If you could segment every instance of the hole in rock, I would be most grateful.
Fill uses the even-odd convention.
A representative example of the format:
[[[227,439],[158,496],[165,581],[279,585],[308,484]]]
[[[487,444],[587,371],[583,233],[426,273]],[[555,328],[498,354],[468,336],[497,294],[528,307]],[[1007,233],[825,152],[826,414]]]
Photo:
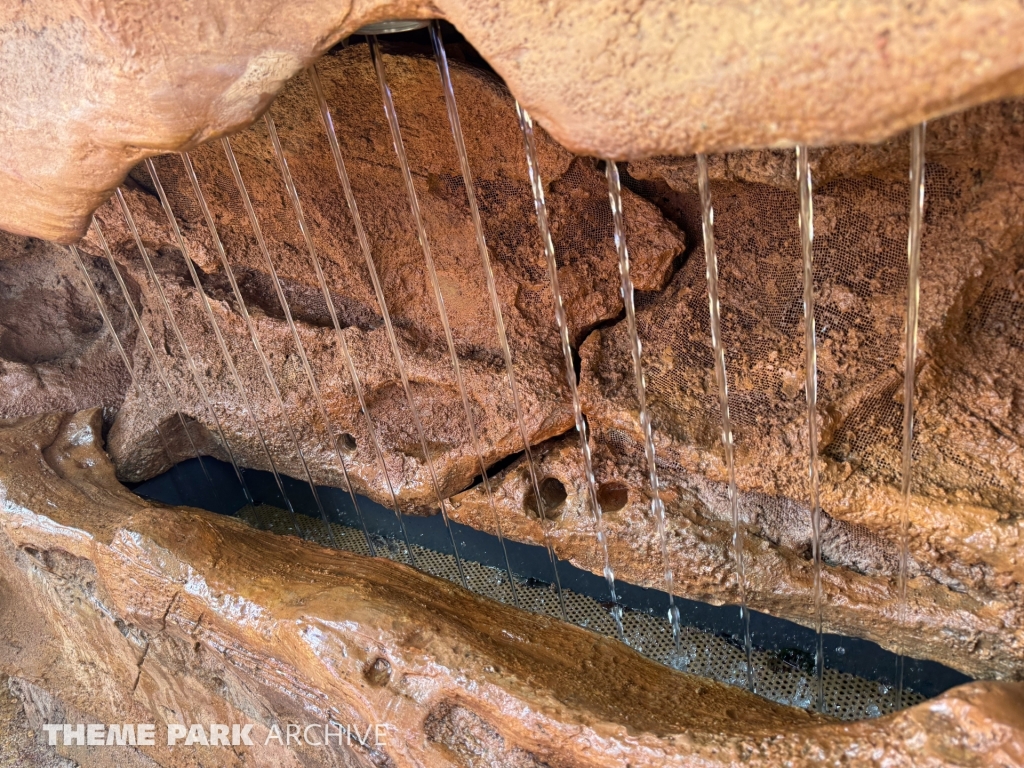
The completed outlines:
[[[625,484],[613,481],[599,484],[597,491],[597,498],[603,512],[614,512],[622,509],[628,502],[628,489]]]
[[[564,484],[555,477],[545,477],[540,483],[541,498],[544,509],[544,518],[550,520],[554,520],[561,516],[561,508],[566,500],[568,495]],[[524,509],[532,518],[539,518],[540,514],[534,489],[530,486],[524,496]]]

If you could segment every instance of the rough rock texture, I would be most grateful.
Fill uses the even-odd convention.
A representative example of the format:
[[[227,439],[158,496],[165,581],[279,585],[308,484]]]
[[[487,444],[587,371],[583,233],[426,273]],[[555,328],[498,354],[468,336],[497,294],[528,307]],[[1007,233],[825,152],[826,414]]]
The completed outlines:
[[[69,258],[65,248],[44,242],[0,233],[0,342],[0,418],[8,418],[53,410],[73,410],[99,405],[117,410],[130,383],[120,358],[112,345],[94,301],[85,291],[78,270]],[[135,337],[132,321],[122,302],[110,317],[120,335],[130,347]],[[94,273],[98,290],[109,299],[118,289],[109,273],[98,271]]]
[[[441,486],[446,496],[467,488],[479,471],[454,375],[366,47],[356,46],[324,59],[319,66],[330,104],[337,105],[336,126]],[[481,73],[457,66],[453,75],[485,218],[495,274],[531,444],[562,434],[572,426],[562,355],[552,321],[553,309],[513,106],[505,90]],[[424,57],[386,56],[386,63],[471,405],[487,466],[524,449],[513,407],[435,64]],[[436,504],[422,450],[398,376],[362,252],[358,245],[308,80],[293,81],[272,110],[328,282],[386,456],[389,476],[406,511]],[[391,502],[315,273],[276,165],[267,132],[261,124],[231,141],[333,425],[341,432],[356,489],[387,505]],[[316,481],[344,488],[344,477],[304,374],[272,283],[219,142],[191,153],[221,237]],[[591,162],[573,156],[545,138],[541,165],[551,182],[552,214],[564,266],[561,271],[576,338],[621,312],[605,182]],[[170,303],[240,465],[270,468],[216,343],[181,254],[145,169],[140,168],[126,197]],[[280,469],[299,478],[303,473],[179,157],[159,162],[159,177],[182,224],[188,254],[202,271],[204,286]],[[194,436],[202,449],[225,458],[179,347],[120,210],[111,202],[97,214],[113,253],[140,295],[145,323],[186,417],[199,423]],[[153,424],[187,452],[189,447],[143,341],[135,340],[133,358],[147,401],[130,391],[109,437],[121,479],[142,480],[167,468]],[[630,192],[626,204],[639,286],[647,291],[663,288],[684,245],[683,235],[652,205]],[[106,261],[92,232],[80,247],[97,265]]]
[[[908,202],[906,137],[875,147],[844,147],[816,153],[815,240],[826,627],[949,664],[974,675],[1019,678],[1024,672],[1024,599],[1020,552],[1024,520],[1019,322],[1024,210],[1024,104],[1007,101],[936,122],[929,127],[925,230],[922,251],[922,316],[911,529],[910,606],[903,627],[897,621],[895,586],[900,508],[903,332]],[[810,624],[812,611],[801,275],[793,155],[767,151],[718,157],[711,165],[729,378],[751,606]],[[729,548],[731,529],[709,330],[703,244],[697,246],[665,292],[640,295],[638,317],[669,527],[671,558],[680,595],[713,602],[739,602]],[[594,435],[595,469],[604,489],[612,559],[617,575],[628,582],[662,586],[664,573],[650,501],[625,323],[594,332],[581,346],[583,403]],[[598,574],[602,568],[574,435],[548,445],[543,472],[569,491],[552,534],[558,554]],[[685,232],[700,232],[694,161],[662,158],[630,164],[627,182],[674,212]],[[522,464],[507,469],[498,492],[506,536],[540,542],[539,525],[521,516],[529,480]],[[479,487],[456,498],[454,518],[490,530],[494,524]]]
[[[0,217],[4,229],[71,242],[83,234],[90,214],[143,156],[185,148],[247,124],[265,108],[289,78],[364,23],[389,18],[446,18],[458,27],[561,143],[585,154],[621,157],[880,139],[923,119],[1024,90],[1024,10],[1012,0],[940,1],[912,4],[856,0],[714,3],[643,2],[623,4],[615,0],[568,3],[364,0],[356,3],[298,0],[285,4],[212,0],[182,9],[152,0],[132,0],[116,4],[8,4],[0,13],[0,147],[0,195],[6,202]]]
[[[825,575],[826,626],[983,676],[1019,677],[1024,669],[1024,626],[1019,549],[1022,518],[1016,289],[1024,175],[1021,103],[1007,101],[934,122],[929,128],[920,379],[912,529],[911,604],[904,626],[894,632],[907,192],[905,138],[874,146],[846,146],[815,153]],[[807,623],[811,612],[799,259],[792,153],[763,151],[711,158],[730,376],[747,538],[750,604],[762,611]],[[691,598],[732,604],[737,600],[712,371],[693,161],[657,157],[625,168],[627,234],[638,282],[641,326],[678,593]],[[123,481],[147,478],[190,455],[190,445],[120,297],[94,236],[81,243],[149,400],[141,403],[126,382],[85,295],[63,250],[9,238],[10,251],[47,255],[4,260],[8,296],[0,345],[9,386],[3,414],[10,416],[124,401],[109,434],[109,449]],[[574,339],[581,347],[581,380],[616,574],[628,582],[661,587],[663,570],[652,520],[625,339],[604,181],[594,166],[541,136],[541,159]],[[552,534],[558,555],[598,574],[603,567],[581,476],[549,295],[510,99],[490,78],[456,65],[454,75],[532,443],[545,442],[543,475],[567,492]],[[356,45],[320,62],[331,105],[355,105],[336,112],[336,123],[445,495],[464,491],[479,473],[364,49]],[[385,57],[488,465],[515,457],[521,447],[433,64],[414,55]],[[388,473],[406,512],[427,512],[437,504],[306,80],[293,80],[273,111],[386,456]],[[342,446],[355,488],[383,503],[391,501],[261,124],[232,140]],[[194,151],[199,176],[317,481],[342,487],[341,470],[321,422],[219,146]],[[138,169],[125,193],[237,459],[244,466],[269,467],[223,362],[145,170]],[[279,468],[298,478],[303,473],[177,157],[157,163],[193,258]],[[225,458],[120,212],[110,204],[98,214],[201,450]],[[503,474],[496,496],[505,534],[522,542],[542,540],[521,463]],[[456,497],[455,519],[492,531],[493,515],[479,486]],[[57,329],[49,332],[33,293],[53,285],[61,277]],[[168,458],[153,428],[156,424],[171,450]]]
[[[99,411],[7,421],[0,429],[0,672],[13,678],[27,708],[47,722],[154,722],[162,736],[166,723],[251,723],[257,745],[276,723],[387,724],[387,744],[371,748],[261,747],[141,747],[136,750],[78,749],[69,756],[81,765],[250,766],[346,765],[435,766],[516,765],[733,765],[917,765],[1007,766],[1024,764],[1024,692],[1020,683],[975,683],[888,718],[840,725],[762,700],[743,691],[661,668],[612,640],[477,597],[411,569],[249,529],[237,521],[194,510],[145,503],[120,486],[101,447]]]

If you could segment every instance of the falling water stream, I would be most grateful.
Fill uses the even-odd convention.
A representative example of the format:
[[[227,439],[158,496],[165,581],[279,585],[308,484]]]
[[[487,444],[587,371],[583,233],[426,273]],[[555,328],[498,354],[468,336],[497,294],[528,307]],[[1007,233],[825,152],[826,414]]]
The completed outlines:
[[[705,250],[710,322],[715,370],[721,414],[721,433],[728,478],[728,498],[733,529],[732,546],[736,566],[740,603],[740,615],[743,626],[743,639],[746,658],[746,678],[748,689],[754,690],[750,618],[747,603],[743,533],[740,521],[736,481],[734,439],[732,431],[724,346],[722,335],[717,256],[714,237],[714,215],[709,184],[706,155],[697,154],[698,184],[701,203],[702,231]]]
[[[334,162],[356,230],[357,237],[367,259],[372,260],[369,244],[361,219],[341,153],[330,110],[326,100],[321,81],[315,67],[310,67],[308,73],[312,83]],[[488,476],[478,451],[478,458],[481,462],[481,473],[494,519],[497,536],[501,547],[513,603],[519,608],[519,598],[500,523],[500,519],[493,501]],[[383,468],[383,455],[375,438],[375,446],[381,458]],[[354,366],[351,375],[356,376]],[[394,509],[398,510],[396,498]],[[410,408],[415,407],[410,399]],[[323,290],[326,284],[322,282]]]
[[[308,229],[299,197],[273,120],[268,112],[264,117],[280,172],[296,216],[297,223],[304,240],[336,333],[336,337],[355,387],[360,391],[360,399],[368,421],[370,417],[361,394],[361,388],[338,317],[311,235]],[[368,548],[372,546],[362,511],[359,507],[337,437],[327,413],[320,391],[312,377],[312,370],[308,368],[307,373],[310,379],[318,406],[327,429],[331,435],[336,455],[342,468],[346,485],[355,510],[366,537]]]
[[[429,28],[444,92],[447,111],[455,145],[458,153],[479,252],[485,273],[486,283],[498,337],[502,352],[518,426],[523,443],[526,461],[537,504],[539,520],[557,584],[561,584],[557,571],[557,561],[549,532],[550,523],[547,519],[535,461],[525,421],[503,316],[497,291],[467,152],[439,23],[435,20]],[[481,467],[486,492],[497,524],[499,518],[492,497],[485,469]]]
[[[185,361],[199,392],[205,410],[215,428],[221,444],[225,451],[242,488],[248,505],[253,506],[253,498],[235,459],[234,454],[224,433],[219,418],[216,414],[201,374],[190,349],[174,317],[162,285],[153,266],[148,250],[142,240],[133,217],[120,188],[116,188],[115,193],[116,198],[142,258],[151,282],[156,289],[159,300],[177,341],[182,350]],[[188,258],[183,251],[183,257]]]
[[[625,308],[639,410],[639,415],[648,469],[652,512],[656,521],[663,562],[665,587],[669,602],[669,614],[677,655],[679,651],[680,633],[680,617],[674,598],[674,580],[669,553],[668,538],[664,506],[660,491],[652,423],[646,395],[646,385],[642,361],[642,347],[638,332],[635,312],[634,289],[630,274],[630,261],[626,242],[622,208],[620,175],[616,164],[613,160],[606,160],[606,169],[610,204],[613,216],[615,245],[618,254],[622,296]]]
[[[388,306],[374,261],[368,238],[364,229],[348,175],[341,156],[329,111],[323,98],[323,90],[314,67],[310,71],[316,85],[315,89],[321,102],[321,113],[328,125],[328,137],[335,163],[364,258],[382,317],[411,418],[415,427],[436,500],[440,508],[443,520],[452,542],[454,557],[461,579],[465,583],[461,560],[447,513],[447,503],[442,493],[417,407]]]
[[[188,257],[175,217],[158,176],[155,165],[147,166],[184,257],[194,284],[215,334],[224,360],[229,369],[236,388],[242,400],[244,408],[252,423],[278,489],[285,504],[295,530],[301,533],[294,507],[287,493],[248,394],[218,325],[208,298],[192,262]],[[212,241],[223,265],[226,261],[226,255],[221,241],[190,157],[186,154],[181,155],[186,173],[189,178],[208,227]]]
[[[69,249],[83,276],[89,293],[97,305],[98,309],[110,335],[113,343],[128,373],[131,382],[141,405],[145,412],[156,415],[157,411],[151,405],[148,397],[139,382],[126,351],[117,335],[106,306],[87,271],[84,261],[76,245],[70,245]],[[153,427],[156,434],[161,443],[169,463],[174,465],[174,459],[165,437],[159,428],[159,420],[154,418]]]
[[[176,414],[188,441],[207,480],[212,481],[186,423],[183,415],[184,411],[175,391],[171,386],[162,363],[157,355],[151,339],[136,308],[104,235],[98,219],[94,217],[92,223],[93,230],[109,264],[132,316],[151,358],[156,373],[168,394],[171,406]]]
[[[800,206],[799,221],[803,270],[804,331],[805,356],[805,388],[807,411],[812,542],[813,594],[814,627],[816,632],[815,663],[815,701],[819,712],[824,710],[823,670],[824,664],[821,532],[820,485],[818,458],[817,387],[817,351],[814,312],[813,259],[813,213],[812,182],[806,145],[796,147],[797,173]]]
[[[260,224],[243,179],[229,139],[223,137],[222,145],[241,199],[276,293],[308,380],[315,391],[315,385],[302,342],[293,319]],[[266,376],[272,387],[302,467],[303,473],[332,540],[334,537],[321,500],[292,422],[287,415],[282,397],[266,355],[259,342],[231,269],[225,257],[224,265],[240,308],[245,315],[251,338],[263,365]],[[324,424],[326,431],[331,432],[331,422],[325,418]],[[410,548],[410,559],[414,557]]]
[[[427,271],[445,336],[456,382],[459,390],[472,443],[481,468],[481,473],[488,495],[490,488],[474,419],[470,405],[441,288],[421,212],[392,96],[386,80],[383,62],[376,37],[369,38],[371,58],[375,69],[396,154],[400,165],[419,242],[424,255]],[[557,596],[562,619],[567,621],[567,613],[556,564],[552,558]],[[545,517],[542,500],[538,488],[537,501],[540,520],[543,528]],[[549,555],[553,557],[549,542]],[[525,449],[529,451],[528,440]]]
[[[561,343],[567,379],[572,401],[576,428],[578,433],[590,504],[595,522],[596,535],[603,559],[603,574],[607,582],[612,606],[611,614],[615,622],[619,638],[623,639],[622,609],[617,594],[614,571],[611,564],[606,531],[604,525],[602,508],[599,502],[589,439],[587,422],[583,412],[577,384],[567,316],[559,283],[557,260],[548,220],[543,183],[540,172],[532,119],[526,111],[516,102],[516,110],[523,139],[528,171],[543,249],[545,254],[554,303],[555,319]]]
[[[925,188],[924,159],[925,123],[911,129],[910,200],[910,213],[908,239],[908,283],[905,337],[904,398],[901,484],[902,498],[900,525],[900,549],[898,575],[897,626],[903,630],[907,622],[907,583],[909,560],[909,513],[911,492],[915,378],[918,341],[917,337],[920,295],[920,252]],[[896,709],[902,708],[904,681],[905,649],[902,642],[897,662],[896,685]]]

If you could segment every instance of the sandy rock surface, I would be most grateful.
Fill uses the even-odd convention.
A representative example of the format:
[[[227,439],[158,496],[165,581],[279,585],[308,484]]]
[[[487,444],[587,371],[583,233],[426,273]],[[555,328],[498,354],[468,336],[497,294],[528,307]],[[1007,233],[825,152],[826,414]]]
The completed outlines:
[[[1021,103],[1005,101],[931,123],[929,128],[920,369],[911,528],[911,605],[901,631],[894,632],[899,494],[903,307],[905,303],[908,151],[905,137],[875,146],[851,145],[814,152],[825,575],[826,627],[952,665],[973,675],[1017,678],[1024,658],[1020,562],[1021,481],[1016,289],[1024,170]],[[799,259],[792,153],[766,150],[711,158],[724,317],[752,607],[810,624],[811,579]],[[677,591],[687,597],[719,603],[737,601],[711,356],[693,160],[661,157],[624,165],[626,217]],[[80,244],[147,395],[143,402],[128,385],[66,254],[49,246],[10,239],[10,302],[0,346],[10,387],[4,413],[11,416],[124,401],[110,428],[108,447],[123,481],[151,477],[192,451],[146,347],[135,332],[97,239],[92,235]],[[544,446],[542,476],[554,490],[552,537],[558,555],[598,574],[603,567],[582,476],[547,283],[510,98],[492,79],[459,64],[455,80],[531,443]],[[643,460],[604,181],[594,164],[571,155],[541,135],[541,159],[566,297],[616,574],[630,583],[660,587],[664,579]],[[455,497],[453,516],[481,530],[494,530],[450,363],[363,45],[322,60],[321,71],[442,490]],[[541,527],[530,511],[528,475],[516,456],[522,449],[433,62],[406,52],[385,59],[487,464],[514,462],[494,485],[505,534],[520,541],[541,542]],[[429,475],[306,79],[288,87],[272,110],[385,455],[388,476],[406,513],[437,510]],[[388,505],[390,496],[261,123],[232,141],[356,490]],[[315,480],[341,488],[341,471],[220,148],[215,142],[193,152],[201,183]],[[126,198],[233,452],[241,465],[267,469],[269,464],[224,362],[146,171],[138,168],[126,188]],[[297,478],[303,471],[178,157],[156,163],[194,263],[279,469]],[[227,458],[120,211],[110,203],[98,215],[199,450]],[[46,289],[65,305],[50,327],[32,291]],[[64,284],[36,278],[57,271]]]
[[[70,748],[46,759],[70,758],[80,765],[382,765],[407,766],[681,764],[816,765],[841,761],[848,765],[1004,766],[1024,764],[1024,701],[1020,683],[976,683],[953,690],[938,699],[885,718],[841,725],[760,699],[744,691],[661,668],[608,638],[483,599],[398,564],[315,547],[293,538],[256,531],[231,518],[144,502],[121,487],[101,447],[99,411],[8,420],[0,428],[0,675],[10,676],[28,717],[100,723],[150,722],[163,734],[170,723],[251,723],[254,747],[202,747]],[[261,746],[274,725],[324,723],[328,719],[360,728],[377,722],[388,725],[387,743],[363,747]]]
[[[83,235],[89,216],[143,157],[184,148],[244,126],[260,114],[289,79],[361,25],[382,19],[443,17],[452,22],[510,86],[517,97],[562,144],[581,153],[619,158],[784,146],[880,140],[920,120],[1024,91],[1024,10],[1012,0],[943,0],[909,5],[853,0],[718,3],[620,2],[613,0],[561,3],[376,0],[348,3],[299,0],[285,4],[209,0],[187,10],[151,0],[131,0],[115,5],[10,3],[0,11],[0,146],[0,195],[6,202],[0,218],[2,229],[70,242]]]

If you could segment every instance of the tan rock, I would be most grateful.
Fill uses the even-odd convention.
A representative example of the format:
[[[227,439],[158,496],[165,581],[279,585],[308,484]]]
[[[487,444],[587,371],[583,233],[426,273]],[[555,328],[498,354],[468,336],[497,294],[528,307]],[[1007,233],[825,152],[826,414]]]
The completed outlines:
[[[481,598],[395,563],[330,550],[248,528],[234,519],[143,502],[119,485],[99,443],[100,414],[91,412],[7,421],[0,429],[0,637],[0,673],[14,677],[35,708],[99,722],[154,722],[162,734],[167,723],[250,722],[258,746],[275,723],[387,724],[387,743],[366,749],[298,747],[138,747],[130,757],[167,766],[374,764],[448,766],[535,764],[592,766],[689,764],[812,765],[842,761],[849,765],[987,766],[1024,764],[1024,695],[1020,684],[974,683],[888,718],[840,725],[765,701],[746,692],[659,667],[612,640]],[[74,754],[81,765],[110,765],[114,755],[96,749]]]
[[[941,1],[914,5],[836,0],[811,6],[800,0],[679,5],[669,0],[626,7],[612,0],[552,4],[383,1],[331,4],[309,0],[284,4],[212,0],[187,12],[150,0],[132,0],[112,6],[10,4],[0,12],[0,90],[4,95],[0,140],[5,149],[0,170],[0,226],[11,231],[69,242],[83,235],[89,216],[142,157],[188,147],[246,125],[266,107],[288,79],[364,23],[389,18],[446,18],[459,28],[556,139],[574,151],[601,156],[630,157],[763,147],[879,140],[916,122],[1024,90],[1024,12],[1013,0]]]

